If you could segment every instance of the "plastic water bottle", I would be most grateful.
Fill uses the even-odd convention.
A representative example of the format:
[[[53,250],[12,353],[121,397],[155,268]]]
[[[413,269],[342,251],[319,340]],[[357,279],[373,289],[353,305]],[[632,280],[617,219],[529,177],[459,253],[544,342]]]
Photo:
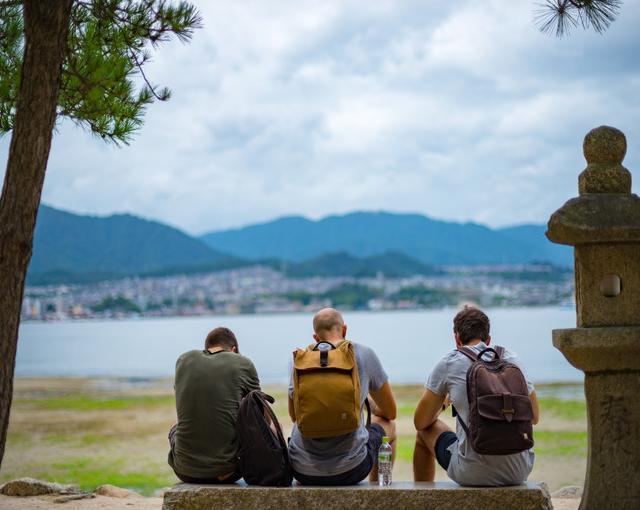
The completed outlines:
[[[389,486],[392,482],[392,449],[389,438],[388,436],[384,436],[378,454],[378,480],[379,486]]]

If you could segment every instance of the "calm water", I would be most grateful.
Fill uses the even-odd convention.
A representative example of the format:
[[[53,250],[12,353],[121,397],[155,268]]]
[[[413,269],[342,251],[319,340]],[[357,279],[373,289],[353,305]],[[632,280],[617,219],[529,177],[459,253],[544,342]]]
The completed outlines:
[[[266,383],[286,383],[291,352],[297,346],[304,346],[312,342],[311,315],[301,314],[253,315],[212,317],[147,319],[114,321],[42,323],[30,323],[21,325],[16,370],[18,376],[96,376],[155,377],[172,376],[175,360],[184,351],[201,347],[209,329],[223,325],[232,329],[238,337],[241,352],[254,361],[262,381]],[[398,383],[423,383],[434,364],[446,351],[453,348],[452,321],[455,310],[436,310],[432,311],[356,312],[345,314],[351,340],[365,343],[375,349],[392,381]],[[520,355],[526,370],[535,382],[582,381],[582,373],[572,367],[551,344],[551,329],[575,327],[575,312],[571,309],[546,308],[488,309],[492,324],[493,343],[508,346]]]

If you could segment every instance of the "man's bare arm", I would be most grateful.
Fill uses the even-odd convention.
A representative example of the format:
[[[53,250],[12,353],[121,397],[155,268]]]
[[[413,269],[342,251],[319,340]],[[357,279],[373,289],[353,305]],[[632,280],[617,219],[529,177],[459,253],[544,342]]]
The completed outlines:
[[[389,381],[386,381],[381,388],[375,391],[369,391],[373,401],[372,412],[375,415],[388,420],[395,420],[397,413],[397,409],[395,400]]]
[[[426,389],[421,398],[417,406],[414,416],[414,425],[417,430],[425,429],[435,422],[443,408],[446,396],[440,396],[428,389]]]
[[[288,409],[289,415],[293,423],[294,421],[294,424],[296,420],[295,417],[295,413],[293,399],[290,397],[288,397]]]
[[[537,398],[537,394],[534,390],[530,395],[531,403],[532,403],[533,415],[532,423],[533,425],[537,425],[539,421],[540,415],[539,403]]]

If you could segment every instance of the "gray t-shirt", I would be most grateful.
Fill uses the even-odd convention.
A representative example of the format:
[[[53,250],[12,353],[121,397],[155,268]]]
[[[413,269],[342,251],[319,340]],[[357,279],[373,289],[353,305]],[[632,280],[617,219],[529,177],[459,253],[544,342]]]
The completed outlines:
[[[534,459],[533,449],[519,453],[508,455],[481,455],[475,452],[467,440],[464,430],[456,419],[458,440],[448,448],[451,453],[451,460],[447,472],[450,478],[461,485],[488,486],[516,485],[525,482],[533,467]],[[437,364],[430,375],[425,387],[440,396],[448,395],[464,423],[468,424],[469,414],[466,385],[466,373],[472,363],[470,359],[455,349],[445,355]],[[503,359],[517,365],[522,369],[515,354],[505,349]],[[478,354],[488,346],[482,342],[472,347]],[[534,392],[534,387],[527,378],[528,393]],[[489,358],[492,354],[486,353]]]
[[[335,437],[314,439],[303,437],[294,423],[289,444],[289,452],[291,463],[295,471],[308,476],[332,476],[346,472],[356,467],[365,460],[367,453],[368,432],[366,428],[366,418],[362,410],[365,399],[371,390],[375,391],[380,389],[388,379],[378,357],[372,349],[361,344],[353,343],[360,381],[361,395],[361,425],[359,429],[351,433]],[[289,388],[289,396],[293,397],[293,381],[291,377]]]

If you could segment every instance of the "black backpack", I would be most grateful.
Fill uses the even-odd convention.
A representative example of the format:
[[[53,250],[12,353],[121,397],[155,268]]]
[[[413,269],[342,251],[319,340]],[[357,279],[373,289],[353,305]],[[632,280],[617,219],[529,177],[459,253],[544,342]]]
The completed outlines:
[[[466,375],[466,383],[469,408],[469,421],[466,425],[453,408],[454,414],[463,428],[472,447],[477,453],[485,455],[506,455],[521,452],[534,446],[532,424],[533,414],[532,405],[524,375],[518,366],[502,359],[504,352],[503,347],[487,348],[478,354],[471,349],[462,347],[457,350],[472,360]],[[486,361],[481,357],[488,352],[494,353],[493,359]]]
[[[250,485],[271,486],[290,486],[292,482],[292,470],[289,460],[287,446],[279,423],[269,404],[274,402],[274,398],[258,390],[252,390],[241,400],[236,426],[236,430],[239,442],[239,452],[238,456],[240,471],[246,483]]]

